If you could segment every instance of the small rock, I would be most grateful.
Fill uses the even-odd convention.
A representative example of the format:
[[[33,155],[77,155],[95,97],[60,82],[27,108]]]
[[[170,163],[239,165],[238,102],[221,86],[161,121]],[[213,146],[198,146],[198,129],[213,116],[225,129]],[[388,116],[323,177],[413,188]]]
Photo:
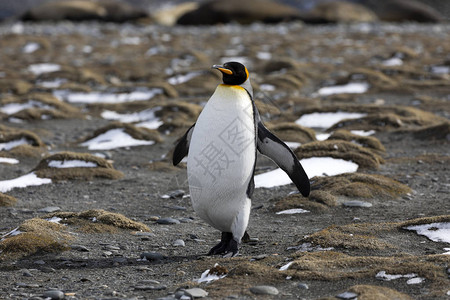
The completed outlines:
[[[34,261],[34,264],[43,265],[45,264],[45,261],[41,260],[36,260],[38,261]]]
[[[258,255],[254,257],[252,257],[252,260],[257,260],[255,261],[262,260],[268,257],[268,255],[266,254],[262,254]]]
[[[260,285],[262,286],[255,286],[250,288],[250,290],[253,294],[262,295],[278,295],[279,293],[278,289],[272,286]]]
[[[169,217],[167,218],[161,218],[156,221],[157,224],[167,225],[180,224],[180,221]]]
[[[357,298],[358,294],[351,292],[345,292],[343,293],[342,293],[336,296],[336,297],[340,299],[344,299],[348,300],[355,299]]]
[[[175,210],[183,210],[183,211],[187,210],[187,208],[183,206],[173,205],[166,205],[163,207]]]
[[[185,293],[193,298],[203,298],[207,296],[208,294],[209,293],[200,288],[190,288],[192,289],[187,289],[186,288]]]
[[[167,286],[163,285],[154,286],[152,285],[138,285],[133,287],[135,288],[133,289],[138,290],[144,291],[149,290],[163,290],[167,288]]]
[[[106,250],[112,250],[110,251],[115,250],[120,250],[120,247],[115,246],[111,245],[107,245],[103,248]]]
[[[297,286],[298,288],[303,289],[309,289],[309,286],[305,283],[298,283]]]
[[[23,269],[22,271],[21,269],[22,275],[22,276],[29,277],[33,277],[33,274],[27,269]]]
[[[57,290],[51,290],[44,292],[44,295],[43,293],[44,298],[49,298],[53,300],[60,299],[64,299],[65,297],[64,292]]]
[[[173,242],[173,246],[178,247],[183,247],[185,246],[185,242],[181,239],[178,239]]]
[[[115,257],[114,259],[113,257],[113,262],[114,262],[122,264],[126,263],[128,260],[127,258],[123,257]]]
[[[167,194],[161,196],[161,198],[166,199],[173,199],[180,198],[185,194],[184,190],[178,189],[180,190],[175,190],[167,193]]]
[[[82,245],[72,245],[71,248],[73,250],[83,252],[89,252],[89,249],[86,247]]]
[[[372,205],[371,203],[357,200],[350,200],[352,201],[347,201],[343,203],[344,206],[349,207],[366,207],[364,208],[372,207]]]
[[[164,255],[161,254],[156,252],[144,252],[146,253],[142,253],[140,256],[141,259],[145,259],[144,258],[150,261],[157,261],[162,260],[164,259]]]
[[[60,207],[54,206],[50,206],[48,207],[42,208],[37,211],[39,212],[48,213],[57,212],[55,211],[60,211],[61,209]]]

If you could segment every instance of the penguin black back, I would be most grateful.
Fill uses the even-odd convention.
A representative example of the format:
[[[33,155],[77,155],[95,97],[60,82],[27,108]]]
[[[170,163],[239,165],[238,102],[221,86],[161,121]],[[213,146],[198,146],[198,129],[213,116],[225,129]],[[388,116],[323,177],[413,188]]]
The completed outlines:
[[[224,84],[233,85],[240,85],[242,84],[248,79],[249,75],[247,68],[242,64],[238,62],[228,62],[224,64],[220,66],[221,65],[214,65],[213,68],[217,69],[222,72],[223,76],[223,82]]]

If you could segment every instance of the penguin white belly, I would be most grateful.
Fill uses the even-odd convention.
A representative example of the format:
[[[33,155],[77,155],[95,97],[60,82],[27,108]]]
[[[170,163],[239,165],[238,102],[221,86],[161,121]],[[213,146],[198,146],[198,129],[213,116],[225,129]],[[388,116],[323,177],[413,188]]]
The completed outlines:
[[[246,193],[252,176],[256,157],[256,137],[252,103],[249,95],[242,87],[236,86],[219,85],[199,116],[194,129],[190,143],[187,165],[190,193],[194,210],[204,220],[212,226],[223,232],[232,232],[234,237],[240,240],[244,233],[248,223],[251,202]]]

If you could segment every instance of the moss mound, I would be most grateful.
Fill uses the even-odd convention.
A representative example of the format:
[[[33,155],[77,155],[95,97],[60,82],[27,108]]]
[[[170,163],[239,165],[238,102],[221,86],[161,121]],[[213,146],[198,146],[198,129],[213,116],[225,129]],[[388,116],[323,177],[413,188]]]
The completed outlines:
[[[45,145],[39,137],[34,133],[30,131],[0,125],[0,143],[7,143],[15,141],[20,141],[24,143],[19,143],[19,145],[9,149],[0,149],[0,153],[2,152],[6,152],[10,155],[7,156],[30,157],[38,157],[47,151],[46,150]]]
[[[161,109],[155,112],[155,115],[161,119],[165,123],[158,128],[162,131],[172,131],[179,128],[188,128],[195,122],[199,115],[202,109],[201,105],[179,101],[173,101],[175,102],[170,102],[161,106]]]
[[[356,293],[358,296],[357,298],[361,300],[378,300],[383,299],[410,300],[414,299],[406,294],[397,291],[393,289],[381,286],[365,285],[356,285],[347,290],[350,292]]]
[[[38,177],[45,178],[49,178],[53,180],[65,180],[74,179],[89,180],[96,178],[118,179],[123,177],[123,173],[113,168],[112,164],[106,160],[88,153],[61,152],[56,154],[51,155],[43,159],[33,171],[37,174]],[[54,167],[54,165],[61,165],[71,161],[77,161],[91,165],[90,167]]]
[[[59,100],[51,94],[43,93],[31,93],[19,98],[13,97],[7,97],[1,101],[4,105],[16,103],[19,104],[28,104],[33,106],[30,108],[26,108],[8,116],[24,120],[28,120],[57,119],[78,118],[82,118],[83,116],[79,109]]]
[[[13,206],[17,201],[17,199],[11,196],[6,194],[0,193],[0,207],[9,206]]]
[[[372,149],[376,151],[383,152],[385,152],[385,148],[382,144],[377,138],[370,136],[363,136],[351,133],[350,131],[344,130],[338,130],[334,132],[333,132],[330,137],[329,136],[328,140],[342,140],[351,142],[355,142],[360,145],[366,148]]]
[[[141,127],[137,127],[131,124],[124,123],[118,122],[113,122],[113,123],[98,129],[94,131],[94,133],[86,138],[85,138],[80,142],[84,142],[92,139],[110,130],[114,129],[123,128],[125,132],[134,138],[140,140],[149,140],[157,142],[162,142],[163,140],[158,132],[158,131]]]
[[[277,212],[290,209],[300,208],[312,211],[319,211],[327,209],[328,207],[332,207],[337,205],[336,197],[329,193],[325,191],[316,190],[311,192],[310,197],[306,198],[299,194],[293,194],[279,200],[275,204],[273,208],[274,211]]]
[[[449,258],[445,255],[423,255],[419,256],[403,255],[390,257],[372,256],[352,256],[333,251],[324,251],[320,252],[297,252],[294,256],[295,260],[284,273],[295,278],[305,280],[319,280],[334,281],[348,278],[352,279],[374,277],[380,271],[384,271],[389,274],[404,274],[415,273],[419,276],[425,278],[436,285],[443,284],[447,279],[447,275],[441,265],[449,262]]]
[[[315,133],[312,129],[305,127],[299,125],[293,122],[282,122],[284,123],[272,124],[268,123],[267,126],[269,130],[270,130],[283,141],[296,142],[304,144],[309,142],[316,141]]]
[[[413,132],[414,137],[422,140],[426,139],[427,140],[439,140],[450,141],[450,122],[443,122],[443,123],[436,125],[429,126],[421,129],[419,129]]]
[[[355,233],[351,230],[347,231],[345,226],[332,226],[312,234],[303,239],[302,242],[308,242],[326,248],[330,247],[344,249],[360,249],[381,250],[387,248],[396,248],[392,244],[385,242],[370,234],[359,234]]]
[[[315,157],[331,157],[351,161],[359,165],[360,168],[373,169],[378,169],[380,163],[384,163],[384,161],[380,156],[365,148],[350,142],[338,140],[329,140],[325,141],[317,141],[302,145],[295,150],[295,153],[299,159]]]
[[[302,110],[298,116],[316,112],[337,112],[341,111],[350,112],[366,113],[367,116],[356,119],[348,119],[338,122],[326,130],[328,131],[335,131],[339,129],[354,130],[365,130],[388,131],[403,129],[417,129],[426,126],[436,125],[447,121],[446,119],[429,112],[409,106],[391,105],[382,106],[376,105],[357,105],[350,104],[346,105],[329,105],[321,107],[313,107]]]
[[[68,244],[73,238],[66,230],[65,226],[60,224],[37,218],[34,218],[26,221],[17,228],[21,233],[17,235],[7,237],[0,242],[0,259],[14,259],[38,253],[57,253],[68,250]]]
[[[97,233],[108,232],[113,233],[118,231],[118,229],[136,230],[141,231],[150,232],[150,228],[146,225],[142,223],[134,221],[121,214],[113,213],[99,209],[93,209],[77,213],[73,212],[57,212],[46,215],[47,218],[54,217],[62,218],[62,223],[75,226],[82,232],[93,233]]]
[[[400,196],[411,192],[411,189],[407,186],[392,179],[381,175],[354,173],[347,173],[328,177],[316,177],[312,185],[312,189],[326,191],[336,196],[343,196],[355,198],[369,198],[394,199]]]

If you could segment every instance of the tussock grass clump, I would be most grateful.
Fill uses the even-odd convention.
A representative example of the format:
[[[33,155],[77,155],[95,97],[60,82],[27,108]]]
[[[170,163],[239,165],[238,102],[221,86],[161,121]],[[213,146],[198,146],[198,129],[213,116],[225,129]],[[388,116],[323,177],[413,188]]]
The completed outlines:
[[[68,244],[73,238],[67,231],[66,227],[64,225],[37,218],[27,220],[17,228],[21,233],[14,236],[7,237],[0,242],[0,260],[5,259],[13,259],[38,253],[58,253],[69,249]]]
[[[4,152],[13,157],[39,157],[47,151],[45,145],[38,135],[28,130],[24,130],[0,125],[0,143],[7,143],[15,141],[25,141],[25,143],[19,145],[7,150],[6,149],[0,150],[0,153]]]
[[[350,142],[338,140],[328,140],[326,141],[318,141],[312,142],[302,145],[294,151],[299,159],[314,157],[331,157],[351,161],[359,165],[360,168],[373,169],[378,169],[380,163],[385,163],[382,157],[363,147]]]
[[[337,205],[336,197],[329,193],[325,191],[314,190],[316,191],[312,191],[308,198],[304,197],[300,194],[293,194],[279,200],[275,204],[273,208],[274,211],[277,212],[290,209],[300,208],[312,211],[321,211],[326,209]]]
[[[382,144],[377,138],[370,136],[363,136],[351,133],[350,131],[344,130],[338,130],[334,132],[333,132],[330,137],[329,136],[328,140],[342,140],[352,142],[354,142],[366,148],[380,152],[385,152],[385,148]]]
[[[146,225],[142,223],[134,221],[121,214],[109,212],[101,209],[93,209],[77,213],[75,212],[57,212],[46,215],[46,217],[57,217],[62,218],[61,222],[67,224],[75,226],[82,232],[95,233],[109,232],[112,233],[116,232],[120,229],[135,230],[149,232],[150,228]]]
[[[283,141],[296,142],[302,143],[302,144],[314,141],[316,141],[315,132],[311,129],[297,124],[293,122],[283,122],[275,124],[268,123],[267,126],[270,130],[278,137]]]
[[[123,177],[123,173],[115,169],[114,168],[111,163],[104,159],[88,153],[62,152],[48,156],[43,159],[33,171],[37,174],[38,177],[45,178],[49,178],[53,180],[68,180],[73,179],[90,180],[94,178],[119,179]],[[93,164],[96,167],[80,167],[60,168],[49,166],[50,162],[56,162],[63,163],[66,161],[76,161],[74,160]]]
[[[17,199],[16,198],[6,194],[0,193],[0,207],[9,206],[13,206],[17,201]]]
[[[337,196],[343,196],[355,198],[371,198],[394,199],[400,196],[411,192],[411,189],[407,186],[390,178],[381,175],[357,173],[347,173],[328,177],[316,177],[312,185],[312,190],[323,190]]]
[[[348,291],[358,294],[358,299],[365,300],[393,299],[400,300],[413,300],[413,298],[408,295],[387,287],[370,285],[356,285],[349,288]]]

